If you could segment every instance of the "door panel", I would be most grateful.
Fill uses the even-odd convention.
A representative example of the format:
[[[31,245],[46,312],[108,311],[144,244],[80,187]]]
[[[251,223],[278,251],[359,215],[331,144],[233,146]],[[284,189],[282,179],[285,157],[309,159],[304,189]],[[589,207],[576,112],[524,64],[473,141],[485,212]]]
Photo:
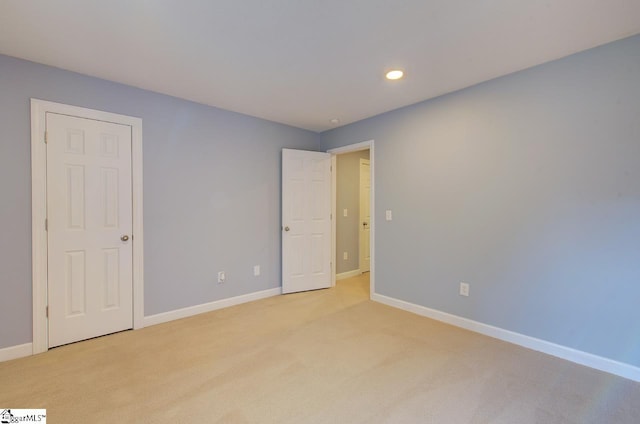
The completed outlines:
[[[120,259],[119,254],[120,250],[116,248],[108,248],[106,249],[102,249],[102,255],[104,275],[102,280],[104,283],[104,295],[103,310],[119,308],[120,306],[120,283]]]
[[[326,153],[283,149],[282,182],[282,220],[283,232],[282,247],[283,293],[289,293],[331,287],[331,262],[330,258],[331,246],[331,201],[330,155]]]
[[[66,268],[65,276],[66,282],[65,286],[66,292],[66,316],[71,317],[85,314],[86,310],[86,258],[85,251],[68,251],[66,254]]]
[[[359,268],[361,272],[366,272],[370,271],[370,229],[371,225],[370,214],[370,198],[371,186],[370,161],[366,159],[360,159],[360,216],[359,247]]]
[[[132,249],[131,127],[123,125],[52,113],[46,114],[47,147],[47,182],[49,346],[51,347],[127,329],[133,327]],[[121,240],[122,235],[128,235],[128,240]]]

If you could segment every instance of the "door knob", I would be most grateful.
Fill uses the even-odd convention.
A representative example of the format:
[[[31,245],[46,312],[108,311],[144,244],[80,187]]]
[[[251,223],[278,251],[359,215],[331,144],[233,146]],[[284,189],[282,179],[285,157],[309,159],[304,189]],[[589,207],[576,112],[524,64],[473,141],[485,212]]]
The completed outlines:
[[[129,240],[129,236],[127,235],[122,235],[121,238],[122,241],[125,242]]]
[[[290,232],[290,228],[287,226],[285,226],[284,229],[284,231],[288,232],[289,230]]]

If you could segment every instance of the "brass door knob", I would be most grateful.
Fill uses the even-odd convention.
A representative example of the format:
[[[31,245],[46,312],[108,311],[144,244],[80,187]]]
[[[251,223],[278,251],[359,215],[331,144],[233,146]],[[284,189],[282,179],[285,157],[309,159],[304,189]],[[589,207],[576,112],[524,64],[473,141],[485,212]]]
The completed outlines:
[[[122,241],[125,242],[129,240],[129,236],[127,235],[122,235],[121,238]]]

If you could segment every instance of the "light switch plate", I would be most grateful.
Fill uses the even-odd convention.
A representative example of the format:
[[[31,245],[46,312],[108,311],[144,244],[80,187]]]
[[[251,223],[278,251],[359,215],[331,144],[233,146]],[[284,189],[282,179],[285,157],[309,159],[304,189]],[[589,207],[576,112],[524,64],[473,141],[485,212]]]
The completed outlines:
[[[387,221],[391,221],[392,219],[392,211],[390,210],[386,210],[385,217],[385,218]]]
[[[344,208],[346,209],[343,209],[343,216],[346,217],[348,216],[348,209]]]

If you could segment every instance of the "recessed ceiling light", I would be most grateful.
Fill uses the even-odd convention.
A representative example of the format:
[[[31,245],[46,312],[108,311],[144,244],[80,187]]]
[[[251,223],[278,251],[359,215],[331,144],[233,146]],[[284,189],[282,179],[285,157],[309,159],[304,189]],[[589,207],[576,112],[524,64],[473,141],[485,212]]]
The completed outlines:
[[[393,69],[395,70],[391,70],[386,73],[386,78],[390,80],[396,80],[400,79],[404,76],[404,72],[403,71],[398,69]]]
[[[341,121],[337,118],[334,118],[330,120],[331,123],[335,125],[339,124],[340,122]]]

